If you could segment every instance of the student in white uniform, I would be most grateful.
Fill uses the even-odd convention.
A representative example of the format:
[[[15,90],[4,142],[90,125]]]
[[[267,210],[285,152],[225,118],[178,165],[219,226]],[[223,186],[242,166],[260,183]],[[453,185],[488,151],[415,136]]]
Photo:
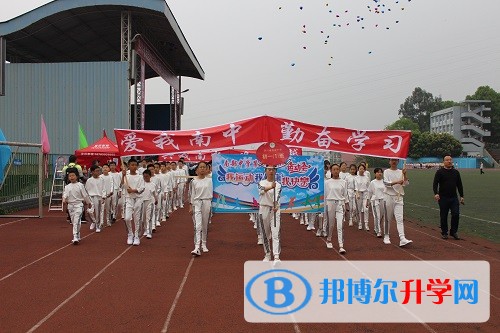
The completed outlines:
[[[81,238],[80,234],[81,220],[80,220],[84,207],[84,202],[86,202],[90,207],[89,211],[93,211],[92,202],[83,184],[78,181],[79,177],[78,172],[76,169],[73,171],[68,171],[68,178],[70,183],[65,186],[62,199],[63,205],[67,203],[67,209],[69,213],[73,227],[73,236],[72,243],[75,245],[79,244]]]
[[[372,207],[372,211],[374,219],[374,231],[378,238],[382,237],[381,226],[381,221],[384,221],[385,216],[384,203],[384,198],[385,186],[383,180],[383,172],[381,168],[374,168],[375,179],[371,181],[368,190],[368,197],[371,203]],[[368,201],[365,205],[368,206]]]
[[[266,178],[260,181],[258,186],[259,192],[259,224],[260,232],[263,236],[263,244],[265,255],[263,261],[271,261],[271,238],[272,240],[272,251],[274,255],[274,261],[279,263],[281,250],[280,241],[280,206],[281,184],[276,181],[276,168],[272,166],[267,166],[265,170]]]
[[[213,188],[212,179],[206,176],[208,170],[206,162],[199,162],[196,168],[196,172],[197,176],[190,182],[190,194],[189,192],[190,202],[189,213],[193,215],[194,233],[194,250],[190,253],[196,256],[201,256],[200,247],[200,241],[201,243],[201,250],[206,253],[210,251],[207,247],[207,241],[208,223],[210,218],[211,208],[211,203],[213,195]]]
[[[353,226],[353,223],[359,221],[359,213],[356,206],[356,179],[357,167],[354,163],[349,166],[349,175],[345,179],[347,183],[348,192],[349,206],[349,226]]]
[[[121,173],[117,170],[115,161],[110,161],[109,164],[110,169],[110,173],[108,173],[112,176],[113,180],[113,194],[111,197],[111,223],[115,223],[118,215],[119,209],[118,204],[119,200],[121,197],[121,190],[120,186],[121,178]]]
[[[177,210],[178,202],[178,195],[179,175],[177,169],[177,163],[175,162],[171,162],[172,182],[172,199],[171,197],[172,203],[172,209],[173,211]]]
[[[390,168],[384,171],[385,197],[384,196],[385,210],[384,237],[384,244],[391,244],[390,239],[390,225],[394,217],[395,218],[400,241],[399,246],[405,246],[413,241],[406,239],[404,230],[403,215],[403,209],[404,203],[403,199],[404,195],[404,187],[409,185],[406,167],[403,170],[397,169],[398,159],[390,159],[389,164],[390,164]]]
[[[105,197],[103,210],[104,212],[104,219],[107,226],[111,226],[112,216],[112,211],[111,207],[112,197],[114,194],[114,181],[112,176],[110,173],[110,168],[108,164],[104,164],[102,167],[102,174],[99,176],[104,179],[104,185],[106,197]]]
[[[177,203],[178,207],[183,208],[184,208],[185,187],[187,182],[188,177],[189,175],[184,167],[184,164],[182,160],[178,160],[177,175],[178,179],[177,192]]]
[[[371,180],[365,173],[365,166],[361,163],[358,168],[358,174],[355,178],[356,196],[356,206],[358,210],[358,229],[361,230],[363,229],[363,220],[364,222],[365,230],[369,231],[369,211],[366,206],[368,201],[368,188]]]
[[[142,200],[141,195],[145,188],[143,176],[137,173],[137,161],[133,158],[128,161],[129,174],[127,174],[127,170],[123,170],[121,184],[125,190],[125,220],[127,231],[127,244],[136,246],[140,245],[139,231],[140,227],[142,207]],[[134,221],[134,225],[132,225],[132,221]]]
[[[156,175],[156,168],[154,164],[148,164],[147,168],[150,172],[150,182],[154,184],[157,195],[161,194],[161,182],[160,178]],[[152,231],[152,232],[156,232],[156,227],[160,226],[160,223],[158,219],[160,213],[159,208],[160,208],[158,204],[154,204],[154,208],[152,220],[153,220]]]
[[[318,214],[317,218],[318,222],[318,228],[316,233],[316,237],[327,236],[327,232],[326,228],[327,224],[326,213],[326,205],[325,203],[323,213],[319,214]],[[324,172],[325,174],[324,179],[325,183],[328,179],[331,179],[331,165],[329,161],[325,159],[324,164]]]
[[[324,192],[327,220],[327,248],[333,248],[332,239],[333,228],[336,222],[337,230],[337,234],[339,246],[339,253],[343,254],[347,252],[344,248],[343,229],[344,211],[344,207],[349,204],[347,193],[347,182],[339,177],[340,167],[338,164],[333,164],[331,168],[332,178],[325,181],[325,187]]]
[[[138,165],[137,173],[140,175],[142,175],[143,171],[147,169],[147,163],[148,165],[147,159],[143,158],[140,163],[140,165]]]
[[[350,173],[349,172],[347,168],[347,163],[345,162],[341,162],[340,166],[340,170],[339,177],[340,179],[344,179],[345,180]]]
[[[143,207],[142,221],[144,222],[144,226],[145,234],[146,238],[151,239],[152,237],[153,228],[155,223],[154,219],[155,217],[155,208],[158,202],[158,192],[157,185],[152,181],[151,172],[149,169],[143,171],[144,187],[144,191],[142,195]]]
[[[169,217],[168,212],[168,202],[166,194],[166,188],[168,184],[167,183],[169,179],[166,165],[168,164],[165,162],[160,162],[160,172],[158,176],[160,180],[160,195],[159,199],[160,213],[159,220],[162,222],[166,222],[166,218],[168,218]]]
[[[100,177],[100,167],[97,165],[92,165],[90,171],[92,176],[87,180],[85,184],[85,188],[89,195],[93,204],[94,210],[94,214],[90,214],[93,222],[90,227],[91,231],[95,228],[96,233],[100,233],[103,226],[104,220],[104,202],[106,198],[106,194],[105,183],[104,179]]]

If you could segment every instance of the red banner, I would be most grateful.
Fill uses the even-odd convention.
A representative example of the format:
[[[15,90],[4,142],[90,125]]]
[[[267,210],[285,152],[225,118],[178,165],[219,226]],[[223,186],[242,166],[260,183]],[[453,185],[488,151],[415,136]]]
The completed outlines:
[[[115,134],[121,156],[146,155],[160,155],[184,152],[194,152],[213,151],[237,146],[275,141],[291,146],[348,153],[352,154],[404,159],[407,157],[411,136],[411,131],[387,130],[360,130],[314,125],[281,118],[274,118],[267,115],[213,127],[195,130],[165,131],[133,130],[115,129]]]

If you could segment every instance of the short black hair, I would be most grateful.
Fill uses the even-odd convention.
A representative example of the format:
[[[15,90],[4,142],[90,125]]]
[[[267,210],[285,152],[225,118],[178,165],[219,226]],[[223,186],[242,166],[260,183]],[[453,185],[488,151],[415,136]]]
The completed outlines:
[[[151,176],[151,171],[148,169],[147,169],[143,171],[143,176],[145,174]]]
[[[374,169],[374,174],[378,172],[383,172],[382,168],[377,167],[377,168]]]
[[[76,163],[77,157],[74,155],[70,155],[68,159],[69,163]]]
[[[128,162],[128,164],[132,163],[136,163],[137,165],[137,160],[133,158],[131,158]]]
[[[100,167],[99,166],[94,164],[94,165],[91,166],[90,169],[91,172],[95,171],[96,169],[100,169]]]
[[[116,162],[112,161],[111,160],[108,164],[108,166],[115,165],[116,167]]]

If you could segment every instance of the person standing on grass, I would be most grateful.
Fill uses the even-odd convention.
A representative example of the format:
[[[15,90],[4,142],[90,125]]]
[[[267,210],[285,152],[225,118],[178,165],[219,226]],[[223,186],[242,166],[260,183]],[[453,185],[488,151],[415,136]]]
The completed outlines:
[[[195,171],[197,175],[190,183],[189,188],[189,200],[190,204],[189,208],[189,212],[192,216],[194,225],[194,250],[190,253],[196,256],[200,256],[200,241],[202,252],[209,252],[207,245],[207,239],[208,225],[211,213],[211,203],[213,195],[213,189],[212,178],[207,177],[208,169],[206,162],[199,162]]]
[[[385,209],[384,238],[383,240],[384,244],[391,244],[389,231],[392,220],[395,219],[399,238],[400,239],[399,246],[402,247],[413,242],[410,240],[406,239],[404,229],[403,214],[404,200],[403,202],[404,192],[404,187],[409,185],[409,181],[407,175],[407,171],[405,167],[401,170],[397,168],[399,160],[397,159],[389,159],[390,168],[383,171],[385,190],[384,205]]]
[[[259,193],[259,222],[260,234],[263,235],[263,244],[265,255],[263,261],[268,262],[271,260],[271,249],[270,244],[272,238],[272,248],[275,262],[279,262],[281,249],[280,242],[280,206],[281,184],[276,181],[276,167],[272,166],[267,166],[265,170],[266,178],[260,181],[258,185]]]
[[[78,181],[79,177],[79,173],[76,169],[68,172],[68,178],[70,183],[64,187],[63,198],[63,205],[67,203],[67,209],[70,216],[73,227],[73,236],[72,243],[75,245],[79,244],[81,238],[80,234],[81,222],[81,218],[83,211],[84,207],[83,203],[85,202],[89,205],[89,209],[93,210],[92,202],[83,184]]]
[[[448,212],[451,211],[451,225],[449,233],[454,239],[458,240],[460,239],[457,233],[459,224],[459,202],[464,205],[464,196],[463,187],[459,171],[453,168],[452,156],[448,155],[444,157],[443,162],[444,167],[436,171],[433,183],[434,198],[438,202],[440,209],[440,218],[441,234],[443,239],[448,239]],[[457,196],[457,189],[460,196],[459,200]]]
[[[480,174],[484,174],[483,167],[484,167],[483,162],[480,162]]]

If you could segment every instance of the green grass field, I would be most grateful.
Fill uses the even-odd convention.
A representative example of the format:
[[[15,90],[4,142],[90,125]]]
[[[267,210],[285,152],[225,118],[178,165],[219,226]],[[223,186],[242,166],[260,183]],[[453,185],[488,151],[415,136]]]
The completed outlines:
[[[464,189],[465,205],[460,205],[460,215],[459,234],[464,236],[467,234],[482,237],[497,243],[500,243],[500,202],[499,198],[500,190],[500,170],[485,170],[486,174],[480,175],[479,170],[468,170],[464,169],[460,171]],[[410,180],[410,185],[405,190],[405,204],[404,213],[405,217],[425,224],[439,227],[439,208],[437,203],[433,197],[432,186],[435,170],[408,170],[408,176]],[[451,215],[447,218],[450,220]]]

